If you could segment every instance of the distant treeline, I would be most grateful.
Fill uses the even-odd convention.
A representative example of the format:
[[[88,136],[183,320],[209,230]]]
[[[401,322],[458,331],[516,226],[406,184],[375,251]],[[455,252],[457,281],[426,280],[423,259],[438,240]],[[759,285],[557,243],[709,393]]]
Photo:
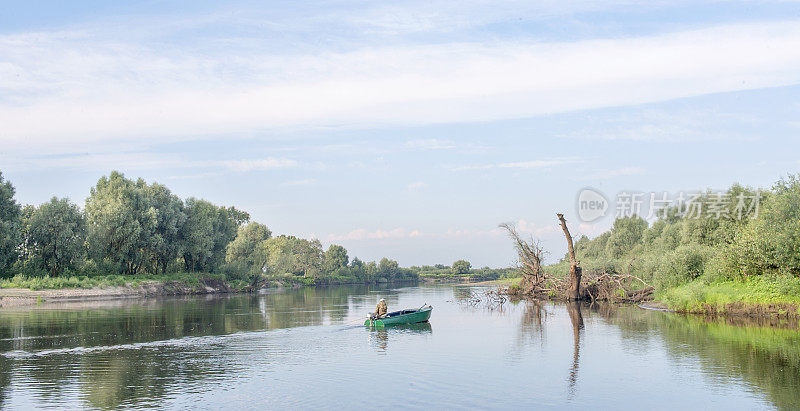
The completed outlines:
[[[201,199],[191,198],[184,200],[175,195],[164,185],[126,178],[122,173],[114,171],[107,177],[102,177],[90,191],[83,210],[66,198],[55,198],[38,206],[27,205],[22,207],[14,200],[15,188],[0,175],[0,277],[81,276],[123,275],[127,276],[156,275],[162,276],[172,273],[198,272],[224,274],[226,279],[254,283],[266,279],[280,279],[293,283],[314,284],[415,280],[419,277],[414,270],[399,267],[396,261],[384,258],[378,262],[364,262],[357,258],[350,260],[346,248],[333,244],[325,251],[318,239],[310,240],[287,235],[274,236],[267,226],[250,220],[249,213],[235,208],[219,206]]]
[[[454,262],[451,266],[440,264],[433,265],[411,266],[410,269],[418,274],[421,279],[440,281],[488,281],[516,277],[520,275],[519,271],[515,268],[511,267],[507,268],[491,268],[487,266],[480,268],[472,268],[471,263],[465,260],[459,260]]]
[[[583,270],[636,275],[662,291],[692,282],[707,284],[722,282],[750,282],[754,280],[782,295],[797,295],[800,291],[800,181],[797,176],[790,176],[777,182],[771,190],[759,190],[735,185],[722,194],[709,192],[682,206],[677,205],[663,209],[658,219],[650,225],[640,217],[635,215],[616,219],[611,230],[591,239],[584,236],[575,241],[575,250]],[[567,272],[567,263],[563,261],[545,268],[552,272]]]

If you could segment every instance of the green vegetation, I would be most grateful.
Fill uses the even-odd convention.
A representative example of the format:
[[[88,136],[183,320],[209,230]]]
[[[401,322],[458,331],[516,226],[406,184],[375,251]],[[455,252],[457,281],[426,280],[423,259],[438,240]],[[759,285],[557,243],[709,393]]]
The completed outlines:
[[[636,215],[617,219],[611,230],[592,239],[583,236],[576,241],[575,249],[584,271],[635,275],[656,287],[657,295],[675,309],[695,312],[701,305],[716,307],[722,312],[726,304],[737,302],[759,304],[800,302],[800,180],[796,175],[780,180],[770,191],[759,191],[736,184],[723,194],[707,192],[690,202],[664,209],[652,226]],[[566,258],[558,263],[544,268],[551,275],[568,271]]]
[[[16,249],[20,240],[20,208],[13,198],[15,190],[11,183],[4,180],[2,173],[0,171],[0,272],[5,272],[9,270],[11,266],[17,258]]]
[[[421,266],[412,266],[411,270],[415,272],[422,280],[438,282],[470,282],[489,281],[519,277],[519,273],[517,269],[513,268],[507,268],[493,269],[488,267],[484,267],[477,269],[471,268],[471,264],[465,260],[458,260],[452,264],[452,267],[441,264],[437,264],[433,266],[425,265]]]
[[[161,184],[129,179],[115,171],[103,177],[91,189],[83,211],[67,199],[54,198],[38,207],[30,205],[22,207],[14,201],[15,188],[0,176],[0,288],[18,287],[35,289],[58,288],[86,288],[108,286],[136,285],[144,281],[183,281],[187,286],[198,285],[201,279],[221,279],[236,288],[269,284],[300,285],[384,282],[417,280],[417,271],[400,267],[396,261],[384,258],[378,262],[364,262],[357,258],[350,260],[346,248],[333,244],[325,251],[318,240],[285,235],[274,236],[267,226],[250,220],[249,213],[232,207],[218,206],[202,199],[190,198],[184,201]]]
[[[224,275],[212,273],[183,273],[122,275],[102,275],[96,276],[74,275],[68,276],[64,275],[55,277],[45,276],[29,276],[17,275],[13,277],[0,280],[0,288],[25,288],[33,290],[76,288],[90,289],[95,287],[138,286],[145,282],[155,281],[164,282],[177,282],[189,287],[200,286],[200,281],[206,279],[225,279]],[[243,288],[248,284],[239,282],[233,281],[229,283],[234,289]]]
[[[708,306],[716,311],[725,311],[727,306],[737,303],[754,304],[800,304],[800,279],[788,277],[766,278],[757,277],[746,281],[718,281],[708,284],[702,281],[696,281],[663,291],[658,297],[675,310],[693,312],[704,312],[704,306]],[[782,314],[800,314],[787,312]]]

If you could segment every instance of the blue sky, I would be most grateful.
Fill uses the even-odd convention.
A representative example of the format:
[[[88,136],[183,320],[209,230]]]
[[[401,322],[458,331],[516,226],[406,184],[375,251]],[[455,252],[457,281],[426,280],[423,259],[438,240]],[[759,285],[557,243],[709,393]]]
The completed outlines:
[[[16,187],[19,202],[38,204],[57,194],[82,204],[91,185],[112,169],[168,185],[174,192],[244,209],[278,233],[290,233],[345,245],[352,254],[368,260],[390,255],[404,265],[446,263],[465,257],[475,265],[506,266],[514,262],[513,249],[496,224],[512,220],[524,232],[541,238],[554,261],[565,249],[553,214],[564,211],[576,232],[592,236],[610,227],[611,217],[581,225],[576,216],[576,193],[593,186],[610,197],[624,190],[647,192],[723,189],[735,182],[764,187],[800,168],[800,2],[683,1],[535,2],[522,1],[300,2],[192,2],[32,1],[5,3],[0,18],[0,170]]]

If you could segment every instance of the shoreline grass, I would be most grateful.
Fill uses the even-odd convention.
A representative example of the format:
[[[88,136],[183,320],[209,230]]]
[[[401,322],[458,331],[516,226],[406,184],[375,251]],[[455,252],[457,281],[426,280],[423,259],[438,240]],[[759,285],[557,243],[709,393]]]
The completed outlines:
[[[80,275],[51,277],[27,276],[19,275],[9,278],[0,280],[0,289],[18,288],[34,290],[63,289],[75,288],[80,289],[119,287],[136,287],[145,282],[154,281],[165,282],[180,282],[189,286],[200,285],[200,281],[206,279],[217,279],[224,280],[224,276],[220,274],[206,273],[170,273],[154,275],[145,274],[135,275],[113,275],[91,276]]]
[[[760,307],[765,308],[774,306],[776,310],[786,309],[792,305],[800,307],[800,280],[793,278],[769,278],[755,277],[745,281],[736,281],[732,280],[707,283],[701,280],[696,281],[659,292],[655,297],[675,311],[705,313],[724,313],[730,310],[733,305],[751,306],[754,310]],[[800,315],[800,312],[787,312],[778,314],[791,315]]]

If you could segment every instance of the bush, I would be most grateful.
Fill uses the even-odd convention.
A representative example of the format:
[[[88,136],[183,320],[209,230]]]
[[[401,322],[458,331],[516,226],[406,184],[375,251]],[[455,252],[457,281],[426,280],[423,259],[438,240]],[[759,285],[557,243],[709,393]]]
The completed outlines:
[[[714,255],[714,250],[710,247],[697,244],[680,246],[673,251],[666,254],[661,261],[652,263],[655,270],[653,277],[653,285],[658,289],[664,289],[681,285],[692,281],[700,277],[704,272],[707,263]]]

